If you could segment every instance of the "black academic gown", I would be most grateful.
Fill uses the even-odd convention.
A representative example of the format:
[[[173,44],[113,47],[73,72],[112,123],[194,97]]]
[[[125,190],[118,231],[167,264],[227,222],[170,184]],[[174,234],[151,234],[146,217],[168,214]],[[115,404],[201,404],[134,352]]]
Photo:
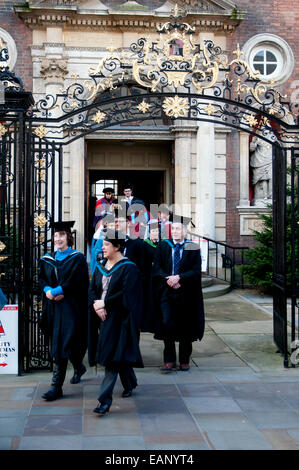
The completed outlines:
[[[125,249],[124,256],[126,257],[134,263],[136,264],[140,271],[141,273],[142,278],[143,276],[144,258],[144,245],[143,240],[142,240],[138,238],[134,239],[127,236],[125,242]]]
[[[157,294],[159,307],[155,323],[155,339],[171,339],[177,341],[186,340],[191,342],[202,339],[204,332],[204,326],[205,322],[203,300],[201,284],[201,257],[199,249],[191,250],[191,247],[200,248],[191,242],[186,242],[180,264],[179,274],[181,287],[177,290],[169,287],[165,278],[172,275],[172,243],[169,239],[160,242],[156,249],[153,271],[153,278],[157,284]]]
[[[124,255],[130,260],[136,264],[140,271],[141,281],[142,286],[143,298],[144,299],[146,298],[148,286],[147,281],[146,275],[147,269],[146,270],[147,258],[147,254],[146,254],[144,241],[139,238],[133,238],[127,237],[125,243],[125,248]],[[147,321],[148,313],[144,308],[141,320],[141,332],[151,332]]]
[[[56,360],[70,358],[75,362],[81,362],[87,349],[88,294],[89,277],[86,259],[82,253],[75,251],[61,261],[56,261],[54,253],[42,257],[40,261],[39,284],[42,290],[47,286],[53,287],[61,286],[65,297],[59,301],[49,300],[43,291],[43,305],[40,326],[44,334],[51,338],[51,347],[50,354]]]
[[[142,310],[142,294],[140,273],[136,265],[126,258],[122,258],[110,271],[105,270],[106,259],[98,263],[91,282],[89,290],[89,315],[88,338],[88,354],[90,367],[98,363],[108,368],[119,372],[123,366],[143,367],[143,363],[139,347],[139,333]],[[111,278],[105,298],[105,307],[107,314],[106,320],[102,322],[94,310],[93,305],[94,301],[100,299],[102,294],[102,279],[104,275],[109,275]]]
[[[144,243],[144,265],[143,269],[144,275],[144,306],[141,327],[141,332],[147,332],[154,333],[154,324],[156,305],[156,300],[155,298],[156,290],[153,284],[154,283],[152,273],[153,269],[153,265],[155,254],[156,248],[159,243],[153,243],[150,239],[146,239],[143,243]]]

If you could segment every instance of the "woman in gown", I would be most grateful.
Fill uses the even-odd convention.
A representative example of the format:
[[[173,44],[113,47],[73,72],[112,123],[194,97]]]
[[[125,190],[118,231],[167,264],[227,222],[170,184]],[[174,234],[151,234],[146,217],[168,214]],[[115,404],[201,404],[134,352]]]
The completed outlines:
[[[89,314],[88,345],[89,363],[91,367],[98,363],[105,367],[105,375],[101,385],[98,400],[98,404],[93,411],[101,415],[107,414],[112,403],[112,396],[114,387],[119,374],[124,390],[122,394],[124,398],[131,396],[133,389],[137,386],[137,382],[133,367],[143,367],[143,363],[139,348],[139,337],[142,309],[142,284],[139,270],[134,263],[122,255],[124,240],[120,238],[117,232],[110,237],[108,232],[103,242],[103,260],[99,262],[93,276],[89,290]]]
[[[53,241],[58,251],[43,256],[40,261],[39,284],[43,292],[43,304],[40,325],[43,332],[51,341],[50,355],[54,360],[54,368],[51,389],[42,396],[48,401],[52,401],[63,396],[62,389],[65,377],[69,359],[74,367],[74,374],[71,380],[73,384],[80,382],[80,378],[86,371],[83,360],[87,347],[88,290],[89,281],[88,268],[84,255],[76,250],[72,249],[73,243],[73,238],[71,234],[71,228],[75,222],[61,222],[53,222],[54,232]]]

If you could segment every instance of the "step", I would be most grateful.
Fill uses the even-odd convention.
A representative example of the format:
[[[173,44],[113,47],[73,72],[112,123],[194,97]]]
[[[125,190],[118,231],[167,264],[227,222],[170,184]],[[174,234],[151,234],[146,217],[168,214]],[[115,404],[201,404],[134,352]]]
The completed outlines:
[[[201,280],[202,288],[204,288],[212,285],[213,283],[213,278],[209,276],[202,275]]]
[[[224,295],[228,293],[231,289],[230,285],[226,283],[219,283],[214,281],[212,284],[202,289],[203,293],[203,298],[205,299],[212,298]]]

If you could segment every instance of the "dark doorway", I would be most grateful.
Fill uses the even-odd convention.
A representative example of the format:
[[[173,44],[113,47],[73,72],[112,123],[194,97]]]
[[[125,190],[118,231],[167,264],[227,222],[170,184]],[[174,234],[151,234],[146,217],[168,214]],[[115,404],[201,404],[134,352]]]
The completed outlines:
[[[103,197],[101,190],[103,184],[98,182],[105,182],[105,185],[115,187],[118,191],[118,195],[123,195],[123,189],[130,183],[133,187],[133,194],[144,201],[148,210],[150,208],[150,204],[161,204],[165,202],[165,171],[161,170],[152,170],[148,171],[142,170],[89,170],[88,201],[88,240],[90,241],[93,235],[94,229],[93,230],[94,210],[97,199]],[[96,189],[96,182],[98,187]],[[98,194],[95,193],[97,189]]]

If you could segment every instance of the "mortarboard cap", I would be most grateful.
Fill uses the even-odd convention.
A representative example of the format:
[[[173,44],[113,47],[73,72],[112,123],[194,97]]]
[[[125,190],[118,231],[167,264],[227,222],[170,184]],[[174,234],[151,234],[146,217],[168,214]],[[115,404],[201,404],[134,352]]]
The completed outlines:
[[[76,221],[59,221],[55,222],[51,222],[50,227],[54,229],[54,232],[61,232],[63,231],[71,233],[71,229],[73,226],[75,222]]]
[[[109,242],[113,244],[115,246],[119,245],[122,247],[124,247],[126,237],[123,233],[109,229],[107,229],[105,233],[105,237],[104,240]]]
[[[159,223],[158,219],[150,219],[148,223],[149,230],[159,228]]]
[[[103,192],[104,194],[108,192],[114,193],[114,189],[111,187],[107,187],[103,189]]]
[[[180,223],[185,226],[187,227],[188,225],[191,221],[191,217],[182,216],[171,213],[170,216],[170,221],[173,223]]]

